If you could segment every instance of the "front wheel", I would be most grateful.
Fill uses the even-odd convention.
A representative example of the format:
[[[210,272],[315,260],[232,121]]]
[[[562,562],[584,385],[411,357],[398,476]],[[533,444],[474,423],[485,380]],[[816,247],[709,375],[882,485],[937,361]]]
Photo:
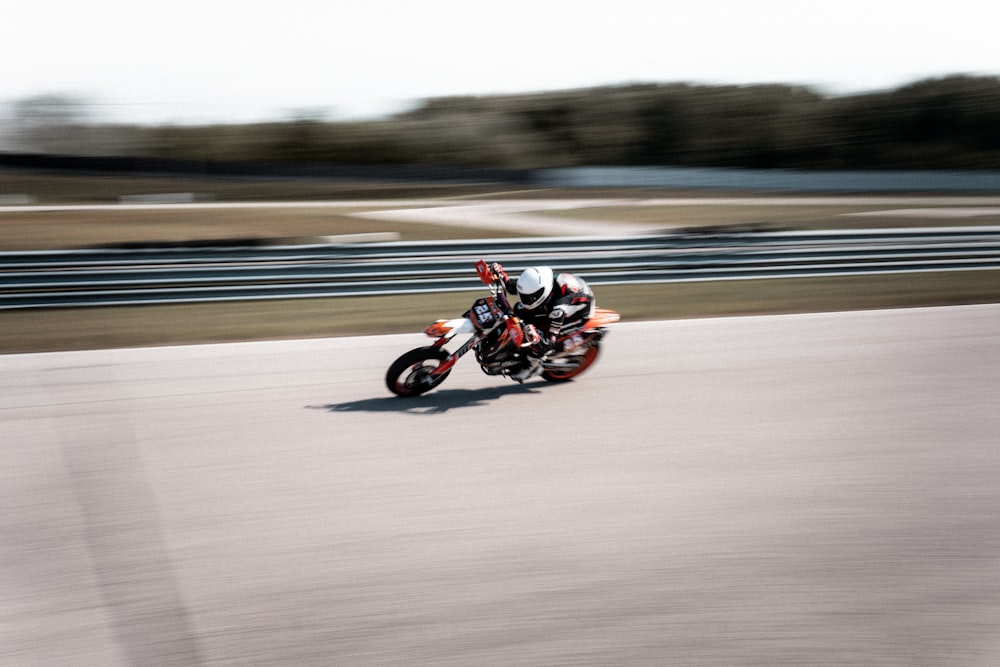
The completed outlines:
[[[405,397],[417,396],[426,392],[439,385],[449,374],[450,370],[436,377],[430,374],[444,360],[450,355],[442,347],[428,346],[411,350],[403,354],[390,365],[386,375],[386,384],[389,390],[398,396]]]
[[[547,367],[541,374],[544,379],[550,382],[565,382],[580,374],[596,361],[599,353],[599,344],[595,342],[578,354],[574,354],[558,360],[557,364]]]

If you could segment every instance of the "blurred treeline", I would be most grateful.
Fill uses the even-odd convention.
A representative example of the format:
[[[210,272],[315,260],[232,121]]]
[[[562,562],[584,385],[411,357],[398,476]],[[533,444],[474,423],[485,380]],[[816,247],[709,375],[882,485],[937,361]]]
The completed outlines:
[[[115,126],[81,120],[68,105],[61,109],[30,100],[15,105],[11,127],[20,150],[41,153],[123,155],[186,160],[401,165],[460,165],[521,168],[644,165],[825,169],[1000,169],[1000,78],[957,75],[920,81],[896,89],[843,96],[826,95],[809,87],[786,85],[713,86],[684,84],[640,84],[532,94],[428,99],[414,109],[388,118],[361,122],[338,122],[307,115],[281,121],[252,124],[200,126]]]

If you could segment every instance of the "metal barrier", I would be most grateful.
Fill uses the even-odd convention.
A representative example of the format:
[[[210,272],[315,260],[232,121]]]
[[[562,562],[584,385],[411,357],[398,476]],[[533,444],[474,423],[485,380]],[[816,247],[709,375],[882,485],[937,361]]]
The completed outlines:
[[[286,246],[125,249],[0,252],[0,309],[46,308],[381,295],[471,290],[480,288],[472,265],[478,258],[502,262],[512,275],[528,265],[545,264],[579,274],[594,285],[847,275],[855,274],[1000,269],[1000,227],[964,227],[960,228],[800,232],[718,231],[606,238],[547,238]]]

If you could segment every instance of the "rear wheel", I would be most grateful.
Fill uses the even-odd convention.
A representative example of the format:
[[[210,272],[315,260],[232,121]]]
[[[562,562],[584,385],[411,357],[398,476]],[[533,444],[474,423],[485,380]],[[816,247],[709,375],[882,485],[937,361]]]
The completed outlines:
[[[550,368],[543,371],[541,377],[550,382],[562,382],[570,380],[581,373],[596,361],[599,353],[599,344],[594,342],[579,354],[567,356],[562,360],[558,369],[554,368]]]
[[[450,370],[438,376],[433,376],[429,374],[440,365],[442,361],[448,357],[449,353],[441,347],[428,346],[414,349],[403,354],[391,364],[386,375],[386,384],[389,390],[398,396],[409,397],[420,395],[438,386],[449,374]]]

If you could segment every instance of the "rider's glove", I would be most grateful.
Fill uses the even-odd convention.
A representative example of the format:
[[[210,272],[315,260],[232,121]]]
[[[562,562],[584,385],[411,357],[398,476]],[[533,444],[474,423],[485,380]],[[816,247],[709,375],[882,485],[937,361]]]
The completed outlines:
[[[543,337],[540,341],[528,349],[528,356],[540,359],[545,357],[554,351],[555,347],[549,340]]]
[[[509,278],[506,272],[500,263],[495,262],[490,265],[491,270],[493,274],[498,280],[502,281],[505,286],[508,282]]]
[[[538,328],[530,324],[525,324],[523,327],[525,338],[523,346],[527,348],[529,356],[541,358],[552,352],[556,349],[556,345],[552,339],[548,336],[543,334]]]
[[[522,324],[523,339],[522,346],[525,347],[533,347],[539,344],[543,339],[537,327],[531,324]]]

